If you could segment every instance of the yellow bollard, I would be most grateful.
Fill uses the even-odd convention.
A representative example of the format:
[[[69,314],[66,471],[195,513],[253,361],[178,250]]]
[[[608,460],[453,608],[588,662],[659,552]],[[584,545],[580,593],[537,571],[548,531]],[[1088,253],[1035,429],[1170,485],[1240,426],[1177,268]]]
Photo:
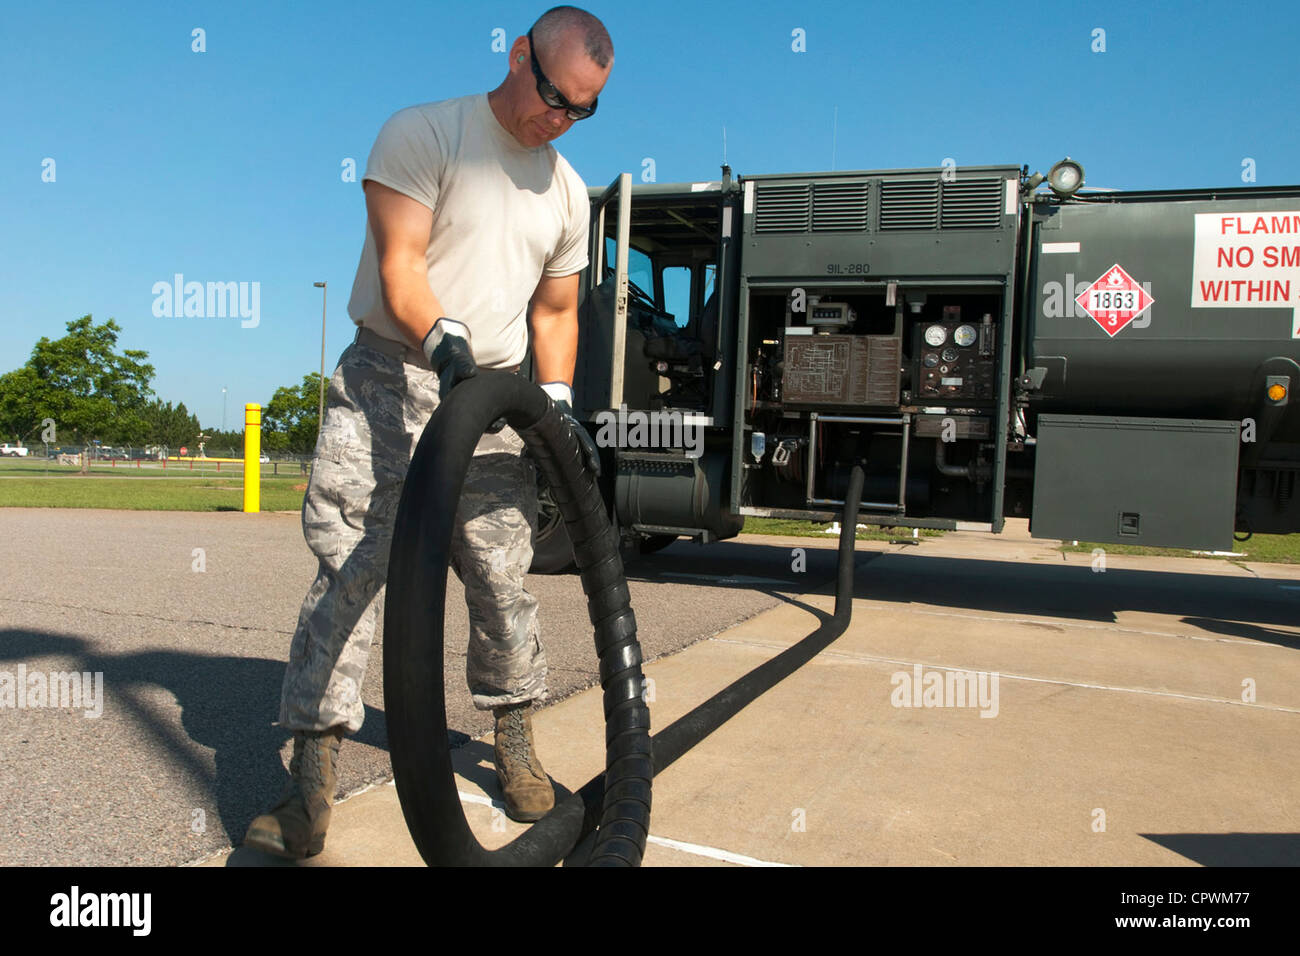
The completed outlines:
[[[258,513],[260,504],[260,439],[261,417],[260,405],[256,403],[248,403],[245,407],[244,489],[243,508],[244,513]]]

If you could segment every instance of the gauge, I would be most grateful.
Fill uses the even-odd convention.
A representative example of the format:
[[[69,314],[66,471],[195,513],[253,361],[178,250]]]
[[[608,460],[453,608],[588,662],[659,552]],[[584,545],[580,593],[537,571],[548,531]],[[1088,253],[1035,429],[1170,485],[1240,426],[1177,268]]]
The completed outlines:
[[[942,355],[942,360],[949,363],[954,362],[959,358],[959,351],[955,348],[950,347],[943,350]]]
[[[947,337],[947,331],[942,325],[932,325],[925,330],[924,337],[926,344],[935,347],[943,345]]]
[[[924,366],[928,368],[933,368],[939,363],[939,356],[935,353],[927,353],[923,359]]]
[[[961,325],[954,331],[954,340],[957,345],[964,347],[972,345],[976,340],[977,336],[976,329],[970,325]]]

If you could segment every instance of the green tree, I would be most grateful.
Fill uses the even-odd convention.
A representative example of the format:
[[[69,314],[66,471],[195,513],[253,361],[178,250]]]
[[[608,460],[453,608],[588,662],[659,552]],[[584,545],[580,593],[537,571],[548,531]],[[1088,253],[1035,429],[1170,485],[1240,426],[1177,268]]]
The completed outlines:
[[[160,399],[156,399],[145,408],[143,416],[146,427],[146,439],[141,443],[165,445],[174,453],[182,446],[194,442],[201,429],[197,417],[187,411],[184,403],[178,403],[174,408],[170,402],[164,404]]]
[[[40,431],[42,405],[38,400],[41,384],[33,369],[27,365],[0,376],[0,436],[6,441],[35,441]]]
[[[0,377],[0,430],[25,439],[36,436],[45,417],[54,419],[59,443],[70,441],[80,443],[95,438],[112,443],[140,443],[147,428],[144,414],[150,398],[154,367],[146,363],[147,351],[126,349],[119,354],[114,350],[121,327],[112,319],[96,326],[90,314],[67,323],[68,334],[54,341],[44,336],[36,343],[26,366]]]
[[[310,454],[314,449],[317,437],[319,393],[321,378],[318,372],[312,372],[304,377],[300,387],[279,387],[262,411],[262,444],[265,449],[300,454]]]

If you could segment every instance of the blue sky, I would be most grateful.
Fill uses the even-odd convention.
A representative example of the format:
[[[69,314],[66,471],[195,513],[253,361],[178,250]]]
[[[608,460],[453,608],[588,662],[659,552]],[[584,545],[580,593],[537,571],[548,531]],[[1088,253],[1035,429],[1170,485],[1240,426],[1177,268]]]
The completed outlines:
[[[207,428],[222,426],[222,386],[230,387],[225,424],[237,428],[243,402],[261,402],[320,365],[321,294],[312,282],[329,282],[327,370],[353,336],[345,308],[365,232],[361,184],[342,181],[342,162],[351,157],[361,172],[379,125],[403,106],[492,89],[506,72],[505,55],[492,50],[493,30],[522,35],[545,3],[159,3],[8,4],[0,44],[0,373],[24,364],[37,337],[63,335],[66,322],[88,313],[123,326],[119,347],[148,350],[162,399],[185,402]],[[1013,163],[1043,170],[1067,153],[1085,164],[1089,185],[1128,188],[1239,186],[1245,158],[1251,158],[1260,185],[1300,183],[1294,46],[1300,15],[1294,3],[1082,2],[1032,6],[1001,3],[657,3],[586,6],[605,21],[615,42],[616,64],[597,113],[555,143],[589,185],[601,185],[653,158],[659,183],[716,178],[724,153],[737,174],[823,170],[833,168],[862,169]],[[154,317],[154,284],[178,273],[188,281],[259,282],[260,323],[245,329],[238,318]],[[206,52],[192,51],[194,28],[205,30]],[[805,31],[806,52],[791,51],[795,29]],[[1105,31],[1105,53],[1091,50],[1098,28]],[[54,159],[54,182],[42,182],[45,159]]]

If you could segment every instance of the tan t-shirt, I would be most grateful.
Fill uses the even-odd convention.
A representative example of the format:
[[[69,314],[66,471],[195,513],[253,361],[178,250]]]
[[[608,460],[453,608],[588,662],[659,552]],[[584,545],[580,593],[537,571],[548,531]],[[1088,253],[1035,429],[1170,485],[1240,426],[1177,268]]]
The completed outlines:
[[[434,217],[426,255],[429,285],[449,316],[469,326],[475,362],[486,368],[518,365],[527,353],[527,306],[542,275],[561,278],[586,268],[590,210],[585,183],[551,144],[528,149],[499,124],[484,93],[402,109],[385,122],[371,151],[363,179],[372,179],[432,208]],[[355,322],[382,336],[410,345],[395,325],[383,301],[374,236],[369,226],[347,311]]]

